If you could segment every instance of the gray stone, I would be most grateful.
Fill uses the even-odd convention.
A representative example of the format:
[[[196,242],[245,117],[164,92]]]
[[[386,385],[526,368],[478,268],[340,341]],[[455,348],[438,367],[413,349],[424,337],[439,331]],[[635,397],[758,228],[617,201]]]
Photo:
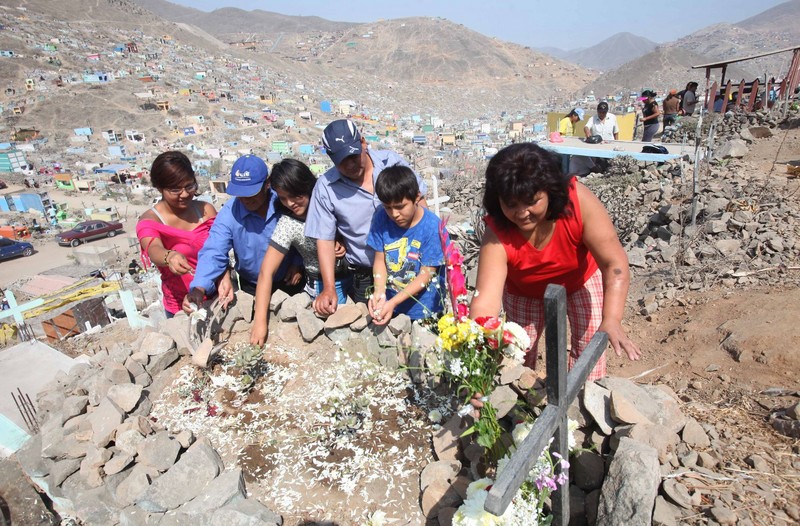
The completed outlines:
[[[111,362],[105,364],[103,371],[103,376],[113,384],[111,385],[130,383],[132,380],[131,374],[125,366],[119,363]]]
[[[740,158],[745,156],[749,150],[746,142],[740,139],[731,139],[720,146],[714,153],[714,158],[718,159],[733,158]]]
[[[48,458],[58,458],[64,454],[64,430],[62,426],[62,418],[60,412],[51,415],[51,418],[43,423],[40,428],[41,440],[41,456]]]
[[[688,446],[693,448],[697,447],[702,448],[706,448],[711,445],[710,440],[705,432],[695,419],[689,418],[681,434],[683,440]]]
[[[676,517],[680,516],[674,506],[667,502],[664,497],[659,495],[656,499],[652,520],[652,526],[677,526]]]
[[[441,460],[429,463],[422,471],[420,475],[420,490],[423,490],[435,480],[442,480],[452,484],[461,469],[461,463],[456,460]]]
[[[677,434],[672,432],[664,426],[657,424],[641,423],[628,426],[619,426],[616,430],[615,434],[612,438],[612,448],[614,443],[624,437],[630,438],[636,441],[650,446],[656,449],[658,453],[659,459],[662,463],[667,462],[670,454],[678,444],[680,439]]]
[[[711,454],[707,452],[702,452],[698,454],[698,458],[697,465],[708,469],[712,469],[716,467],[720,462]]]
[[[388,327],[387,325],[381,325],[381,326],[372,324],[370,326],[373,333],[377,340],[377,343],[382,347],[395,347],[397,344],[397,338]]]
[[[157,513],[150,513],[136,506],[128,506],[120,512],[119,521],[120,526],[156,526],[160,524],[163,514]]]
[[[305,342],[312,342],[322,331],[325,323],[312,312],[304,309],[297,313],[297,323],[301,334]]]
[[[748,128],[749,133],[755,138],[768,138],[774,136],[770,128],[765,126],[756,126]]]
[[[452,484],[445,480],[433,480],[422,492],[421,497],[421,506],[424,517],[433,518],[437,517],[439,510],[444,507],[455,507],[462,501],[461,497],[456,489]]]
[[[282,526],[283,522],[282,517],[254,499],[237,500],[214,512],[211,518],[211,523],[215,525],[236,526]]]
[[[742,128],[739,132],[739,136],[740,136],[742,140],[749,144],[753,143],[755,140],[755,138],[751,133],[748,128]]]
[[[165,370],[179,359],[180,355],[175,347],[159,354],[151,356],[146,369],[153,378]]]
[[[646,417],[637,409],[636,404],[626,398],[625,395],[618,391],[611,391],[611,400],[610,407],[611,417],[617,422],[624,424],[651,423],[650,420]]]
[[[721,239],[716,241],[713,245],[715,249],[719,251],[723,256],[727,257],[735,254],[741,252],[741,242],[737,239]]]
[[[133,410],[141,398],[143,386],[134,384],[128,383],[126,384],[113,385],[109,390],[107,396],[112,401],[123,411],[127,413]]]
[[[378,358],[378,362],[384,367],[392,370],[397,369],[400,365],[400,361],[398,357],[398,352],[396,348],[387,346],[388,347],[381,347],[379,353]]]
[[[433,433],[433,443],[435,456],[439,460],[457,460],[459,438],[466,426],[463,425],[463,418],[455,414],[442,427]]]
[[[209,513],[224,506],[229,503],[246,498],[246,492],[244,475],[240,468],[233,468],[235,469],[225,471],[207,485],[203,492],[179,509],[181,511],[194,514],[203,513]]]
[[[161,472],[167,471],[174,465],[180,451],[180,444],[177,440],[173,439],[167,431],[162,431],[144,439],[137,447],[138,458],[138,462],[151,466]]]
[[[108,391],[112,385],[112,382],[100,374],[96,374],[86,381],[85,386],[88,392],[89,403],[93,406],[97,406],[106,396]]]
[[[402,314],[397,314],[389,321],[388,326],[394,336],[398,336],[402,334],[406,334],[411,332],[411,326],[412,322],[408,315],[400,313]]]
[[[593,382],[587,382],[584,388],[584,396],[583,400],[584,406],[597,424],[601,431],[607,436],[612,434],[615,423],[611,417],[610,408],[610,391],[600,386]]]
[[[280,289],[278,289],[273,292],[271,296],[269,308],[272,313],[276,313],[280,308],[282,304],[289,296],[286,292]]]
[[[500,376],[499,385],[506,385],[519,380],[526,368],[521,364],[509,359],[504,359],[500,369]]]
[[[138,431],[134,429],[126,429],[121,432],[119,427],[116,432],[115,447],[121,451],[130,455],[136,455],[139,444],[145,440],[144,436]]]
[[[663,425],[676,433],[680,432],[685,425],[687,418],[683,413],[679,404],[677,395],[666,385],[661,384],[657,385],[642,385],[640,386],[658,406],[658,413],[647,415],[655,423]]]
[[[425,327],[421,326],[418,322],[413,322],[411,330],[412,346],[420,350],[426,350],[433,349],[435,346],[437,336]]]
[[[423,368],[423,357],[421,352],[417,350],[412,350],[409,354],[407,364],[407,370],[413,383],[420,384],[424,382],[425,378],[425,372]]]
[[[628,249],[627,253],[630,266],[634,267],[645,268],[647,267],[646,256],[646,251],[644,248],[635,247]]]
[[[347,304],[338,306],[337,310],[326,319],[324,323],[324,329],[333,329],[345,327],[349,329],[352,323],[363,317],[360,309],[354,304]]]
[[[666,496],[673,503],[684,509],[692,509],[692,498],[687,487],[681,483],[672,478],[664,480],[663,487],[663,491]]]
[[[72,498],[78,518],[82,520],[82,524],[92,525],[96,524],[100,525],[113,524],[117,523],[118,510],[108,500],[106,487],[97,487],[89,490],[79,492],[72,496]]]
[[[80,467],[80,474],[87,485],[91,488],[99,487],[102,483],[103,474],[101,472],[102,467],[111,457],[113,453],[109,450],[104,448],[90,447],[87,451],[86,455],[81,462]]]
[[[710,512],[713,518],[721,525],[733,525],[737,524],[738,520],[738,516],[736,512],[724,506],[718,505],[711,508]]]
[[[129,474],[117,487],[115,493],[115,501],[122,507],[126,507],[131,505],[144,495],[151,482],[151,477],[148,473],[147,468],[136,464]],[[147,513],[143,509],[142,513]]]
[[[202,493],[208,483],[212,481],[220,472],[223,468],[222,462],[218,454],[207,440],[197,440],[169,470],[153,482],[141,498],[136,503],[145,510],[153,512],[161,512],[177,508]]]
[[[31,436],[13,455],[17,460],[25,473],[29,476],[34,477],[43,477],[49,474],[53,462],[42,457],[42,434],[40,433]]]
[[[333,342],[338,345],[341,345],[350,340],[353,334],[351,330],[347,327],[343,327],[335,329],[324,329],[325,335]]]
[[[586,451],[582,451],[571,459],[570,466],[571,481],[582,490],[587,492],[601,488],[605,473],[605,463],[602,457],[597,453]]]
[[[489,401],[496,410],[496,417],[499,419],[505,416],[516,404],[518,398],[516,393],[512,388],[507,385],[500,385],[489,396]]]
[[[290,297],[283,301],[278,312],[278,318],[282,321],[294,321],[297,317],[297,313],[301,310],[307,309],[311,303],[311,298],[305,291]]]
[[[191,430],[183,430],[174,437],[179,443],[182,448],[187,449],[195,442],[195,436]]]
[[[118,452],[104,465],[104,471],[106,475],[112,475],[120,472],[133,462],[134,457],[126,453]]]
[[[124,421],[125,413],[110,400],[106,398],[100,404],[88,417],[92,431],[92,441],[96,446],[103,447],[107,445],[113,439],[117,426]]]
[[[64,401],[62,408],[62,423],[74,417],[85,413],[88,405],[88,396],[68,396]]]
[[[47,480],[51,488],[53,488],[61,485],[65,479],[80,469],[81,460],[77,459],[65,459],[54,463],[50,469],[50,473]]]
[[[655,500],[660,480],[658,457],[656,450],[651,447],[627,438],[622,438],[610,465],[608,473],[602,487],[597,520],[597,526],[627,526],[635,524],[650,524]]]
[[[162,354],[176,348],[176,342],[172,337],[166,334],[158,332],[151,332],[146,334],[139,348],[140,351],[150,356],[154,356]],[[188,326],[181,323],[182,327],[176,328],[175,332],[183,331],[184,332],[188,331]]]
[[[751,467],[755,470],[761,472],[766,473],[770,473],[771,471],[769,463],[762,457],[756,454],[752,454],[745,458],[745,462]]]

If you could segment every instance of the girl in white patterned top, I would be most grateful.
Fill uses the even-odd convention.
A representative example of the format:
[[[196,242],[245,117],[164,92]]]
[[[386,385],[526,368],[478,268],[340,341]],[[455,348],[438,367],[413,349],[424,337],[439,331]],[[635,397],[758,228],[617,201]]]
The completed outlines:
[[[270,186],[276,193],[283,209],[270,241],[270,245],[263,259],[257,283],[255,298],[255,312],[250,338],[251,344],[262,345],[267,341],[269,308],[273,286],[273,275],[291,248],[295,247],[303,259],[307,280],[305,290],[312,298],[316,296],[321,285],[317,255],[316,240],[304,236],[304,226],[311,194],[317,179],[305,164],[295,159],[285,159],[272,167],[270,178]],[[340,305],[347,301],[342,291],[346,290],[347,266],[343,257],[338,257],[336,267],[336,282]],[[344,247],[337,247],[337,256],[344,256]]]

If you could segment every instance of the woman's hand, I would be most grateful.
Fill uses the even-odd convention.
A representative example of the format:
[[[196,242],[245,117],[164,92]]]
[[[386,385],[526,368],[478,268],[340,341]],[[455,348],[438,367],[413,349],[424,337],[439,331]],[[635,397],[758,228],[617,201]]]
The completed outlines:
[[[299,267],[295,265],[290,265],[287,269],[284,279],[284,283],[291,286],[294,286],[300,283],[303,273]]]
[[[628,337],[619,322],[609,322],[603,321],[597,330],[605,332],[608,335],[609,341],[617,356],[621,356],[624,351],[630,360],[639,360],[641,356],[641,352],[637,344]]]
[[[183,275],[187,273],[193,273],[194,269],[183,254],[175,250],[170,250],[166,256],[166,262],[171,272],[177,275]]]

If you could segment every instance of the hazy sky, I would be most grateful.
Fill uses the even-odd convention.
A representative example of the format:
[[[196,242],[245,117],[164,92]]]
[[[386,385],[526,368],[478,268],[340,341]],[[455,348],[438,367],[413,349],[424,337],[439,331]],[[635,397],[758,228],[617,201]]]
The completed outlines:
[[[258,9],[290,15],[316,15],[330,20],[350,22],[369,22],[384,18],[398,18],[414,16],[438,16],[466,26],[485,35],[533,47],[551,46],[566,49],[591,46],[619,32],[630,32],[657,42],[668,42],[712,24],[738,22],[783,2],[784,0],[673,0],[665,2],[637,2],[626,0],[348,0],[338,3],[327,0],[307,0],[276,2],[268,0],[168,0],[173,2],[205,11],[227,6],[250,10]]]

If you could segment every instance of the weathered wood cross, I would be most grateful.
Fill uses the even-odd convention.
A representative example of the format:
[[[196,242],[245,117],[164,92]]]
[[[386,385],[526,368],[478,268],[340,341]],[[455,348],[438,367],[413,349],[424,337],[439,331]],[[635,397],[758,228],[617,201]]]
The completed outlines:
[[[505,511],[547,444],[550,437],[554,437],[550,450],[568,458],[568,425],[567,410],[584,384],[594,366],[605,350],[608,342],[607,334],[597,331],[571,371],[567,373],[566,291],[562,286],[552,284],[547,287],[544,299],[545,303],[546,377],[548,404],[534,424],[532,430],[512,456],[508,465],[497,478],[486,499],[484,510],[499,516]],[[569,487],[568,472],[564,472],[567,480],[561,488],[551,494],[553,525],[567,526],[569,522]]]

